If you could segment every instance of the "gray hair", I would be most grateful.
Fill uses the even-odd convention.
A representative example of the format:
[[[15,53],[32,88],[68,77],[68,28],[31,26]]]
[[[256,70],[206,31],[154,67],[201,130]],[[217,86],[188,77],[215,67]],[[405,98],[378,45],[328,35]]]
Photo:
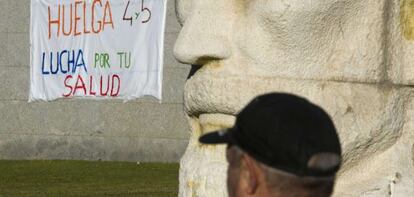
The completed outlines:
[[[269,189],[275,192],[284,194],[284,197],[328,197],[332,194],[333,190],[335,177],[320,178],[318,177],[299,177],[295,175],[270,167],[252,158],[264,172],[266,179],[266,183]],[[238,147],[234,146],[235,153],[235,157],[239,162],[242,155],[246,153]]]

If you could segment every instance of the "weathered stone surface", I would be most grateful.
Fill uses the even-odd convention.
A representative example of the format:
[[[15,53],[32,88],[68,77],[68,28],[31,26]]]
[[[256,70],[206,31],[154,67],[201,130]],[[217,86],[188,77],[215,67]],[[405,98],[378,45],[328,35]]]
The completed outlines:
[[[30,77],[30,68],[28,67],[16,66],[5,66],[0,69],[0,84],[1,99],[6,100],[27,100],[29,91],[29,83],[27,79],[31,78]]]
[[[320,105],[332,116],[339,133],[343,148],[344,164],[338,176],[338,183],[335,196],[410,196],[414,191],[412,184],[412,149],[414,138],[407,123],[411,113],[408,107],[412,82],[414,78],[413,65],[414,49],[410,33],[401,32],[405,29],[414,27],[411,17],[413,0],[364,0],[344,1],[340,0],[324,1],[279,1],[273,0],[262,2],[255,1],[247,3],[243,1],[192,1],[176,0],[178,19],[183,26],[176,42],[174,54],[180,62],[200,66],[197,72],[187,81],[185,89],[185,105],[192,127],[192,133],[190,143],[181,162],[180,177],[180,196],[226,196],[224,180],[225,163],[216,159],[224,152],[222,148],[207,148],[197,145],[197,138],[204,132],[205,124],[223,127],[223,123],[217,123],[214,117],[210,124],[202,120],[211,114],[234,115],[251,99],[259,94],[271,91],[289,92],[303,96]],[[409,12],[401,13],[400,6],[404,9],[410,8]],[[231,125],[231,121],[227,118],[227,126]]]
[[[7,33],[0,33],[0,67],[1,67],[7,64],[8,57],[7,56]]]
[[[181,29],[180,25],[177,20],[176,17],[175,5],[175,1],[168,0],[167,3],[167,7],[168,7],[167,11],[166,20],[166,33],[175,33],[177,34],[180,30]]]
[[[187,144],[187,140],[175,139],[150,138],[134,137],[118,137],[80,136],[72,135],[68,136],[46,135],[6,135],[0,134],[0,159],[54,159],[94,160],[106,160],[129,161],[149,162],[160,161],[160,157],[165,162],[175,162],[180,158],[184,149]]]
[[[388,50],[387,63],[390,65],[388,69],[388,76],[392,82],[396,84],[409,85],[414,85],[414,38],[413,34],[414,30],[414,5],[412,0],[403,0],[399,1],[394,1],[390,2],[390,3],[394,9],[390,10],[389,14],[388,29],[388,39],[387,46]]]
[[[8,14],[7,16],[8,12],[6,10],[2,10],[4,11],[0,12],[0,33],[6,33],[7,31],[7,22]],[[2,8],[6,8],[7,6],[7,1],[0,1],[0,7]]]
[[[173,49],[177,36],[178,33],[174,32],[166,32],[165,35],[165,40],[164,47],[165,45],[164,54],[164,61],[169,64],[165,64],[165,68],[178,68],[176,69],[185,68],[189,68],[190,66],[179,63],[175,58],[173,53]]]
[[[10,33],[8,34],[7,45],[7,62],[6,60],[7,65],[12,66],[20,66],[29,67],[30,61],[30,38],[29,33]]]
[[[180,67],[170,68],[164,69],[163,88],[163,103],[183,103],[184,87],[185,81],[189,72],[190,67],[186,66],[188,67]]]
[[[191,64],[195,63],[200,64],[210,63],[208,59],[224,60],[222,69],[230,69],[234,72],[246,72],[245,67],[252,67],[248,74],[258,74],[264,76],[309,79],[316,79],[365,82],[377,82],[383,80],[386,70],[384,66],[385,44],[386,38],[384,34],[385,22],[383,18],[383,11],[389,9],[385,0],[353,1],[318,1],[310,3],[284,3],[280,1],[270,1],[246,5],[242,2],[229,1],[216,3],[201,1],[197,2],[177,0],[178,20],[185,22],[175,47],[175,53],[178,60]]]
[[[180,185],[179,196],[198,196],[202,197],[215,196],[227,196],[226,183],[226,178],[227,163],[225,159],[225,146],[221,145],[217,146],[201,145],[198,142],[198,138],[201,134],[206,132],[229,127],[234,124],[234,117],[220,114],[209,114],[200,116],[200,118],[189,118],[189,122],[192,130],[190,140],[185,153],[181,160],[180,167],[180,178],[179,176]]]
[[[5,9],[8,15],[7,20],[8,32],[17,33],[22,33],[29,32],[30,26],[30,2],[25,0],[1,0],[8,2],[6,3],[7,7]]]
[[[388,58],[388,62],[387,63],[391,65],[388,70],[388,75],[392,82],[398,84],[414,84],[414,65],[413,61],[414,49],[414,43],[411,36],[412,36],[411,30],[413,27],[412,18],[414,14],[411,9],[412,5],[411,0],[403,0],[401,1],[391,1],[394,9],[390,10],[389,15],[388,33],[389,33],[387,45],[389,49]]]
[[[197,74],[187,82],[185,98],[187,113],[197,116],[200,114],[211,113],[217,113],[234,115],[247,103],[256,95],[272,91],[287,92],[301,95],[307,98],[311,101],[323,107],[333,118],[341,139],[345,156],[347,162],[353,162],[359,160],[362,153],[371,149],[375,151],[388,148],[400,135],[399,131],[403,121],[403,96],[396,90],[390,87],[336,82],[300,81],[291,79],[269,78],[265,78],[257,76],[250,78],[247,82],[245,77],[241,76],[223,76],[199,75]],[[243,90],[235,93],[233,90],[239,90]]]
[[[196,73],[187,83],[185,96],[187,113],[202,117],[209,113],[234,114],[251,99],[256,95],[271,91],[287,92],[301,95],[318,104],[328,111],[331,115],[338,130],[342,144],[344,156],[344,164],[342,170],[346,171],[353,168],[365,158],[386,150],[397,142],[402,134],[401,130],[404,122],[404,100],[406,96],[400,91],[389,87],[370,85],[337,82],[301,81],[290,79],[266,78],[256,77],[245,82],[245,78],[232,76],[220,77],[214,76],[198,77]],[[200,171],[195,169],[197,165],[206,167],[210,165],[210,158],[217,154],[225,154],[222,150],[218,151],[212,149],[200,150],[200,147],[195,145],[191,146],[191,142],[182,161],[182,176],[203,177]],[[213,182],[220,180],[225,180],[225,174],[220,174],[225,166],[225,162],[218,171],[210,172],[211,177],[215,177]],[[222,123],[215,123],[218,121],[205,121],[201,123],[195,118],[191,123],[201,125],[210,124],[224,127]],[[201,132],[194,131],[193,125],[193,133],[190,141],[196,142]],[[188,189],[186,183],[180,183],[184,194]],[[191,181],[203,185],[204,182],[195,178]],[[221,185],[216,193],[225,190],[225,185]],[[200,192],[204,197],[204,188],[200,191],[196,188],[196,192]],[[234,94],[234,89],[244,90]],[[206,188],[205,192],[213,192]],[[181,180],[192,179],[187,177]],[[229,120],[227,125],[232,125]]]
[[[181,104],[170,104],[160,105],[156,103],[135,103],[83,101],[59,101],[51,103],[28,103],[24,101],[2,101],[0,104],[0,123],[0,134],[15,135],[38,135],[79,136],[115,137],[133,137],[178,139],[182,140],[188,138],[187,126]]]
[[[400,129],[402,134],[398,139],[395,144],[385,151],[377,151],[368,157],[362,158],[360,162],[352,168],[348,170],[341,170],[343,171],[338,178],[336,189],[335,196],[364,196],[371,197],[408,196],[412,195],[414,186],[414,161],[412,160],[414,140],[414,107],[413,90],[403,89],[406,100],[404,123],[404,127]]]

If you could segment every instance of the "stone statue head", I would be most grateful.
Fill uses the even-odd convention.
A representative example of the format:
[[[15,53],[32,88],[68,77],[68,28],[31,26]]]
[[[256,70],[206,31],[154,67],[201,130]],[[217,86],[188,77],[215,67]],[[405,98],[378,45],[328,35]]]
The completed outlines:
[[[183,26],[175,47],[175,54],[178,60],[186,63],[206,66],[213,70],[211,74],[221,74],[234,76],[243,75],[304,79],[348,81],[376,81],[380,76],[379,67],[382,61],[381,49],[383,42],[384,27],[383,12],[385,1],[343,0],[295,0],[291,1],[279,0],[231,0],[223,1],[207,0],[203,1],[189,0],[176,0],[177,14],[180,22]]]
[[[366,167],[372,165],[363,162],[374,158],[394,145],[403,134],[402,127],[404,120],[404,96],[410,91],[402,91],[401,85],[413,82],[414,74],[407,74],[407,70],[412,64],[406,63],[405,59],[414,59],[408,56],[411,46],[409,42],[414,21],[414,1],[410,0],[176,0],[176,8],[177,16],[182,28],[174,48],[174,54],[179,61],[194,66],[185,87],[185,105],[193,131],[188,149],[182,160],[181,180],[193,180],[183,184],[197,192],[206,193],[211,192],[202,186],[209,182],[208,176],[204,179],[197,178],[199,172],[192,172],[189,162],[197,156],[200,166],[217,166],[217,160],[225,160],[219,156],[224,153],[220,148],[202,147],[195,142],[200,134],[221,127],[230,127],[233,123],[235,114],[256,95],[271,91],[288,92],[303,96],[325,108],[334,120],[340,136],[344,152],[343,180],[358,173],[360,164]],[[204,159],[208,154],[220,159]],[[367,187],[374,185],[367,180]],[[351,184],[343,183],[342,189]],[[384,172],[376,178],[386,176]],[[366,176],[360,172],[358,176]]]

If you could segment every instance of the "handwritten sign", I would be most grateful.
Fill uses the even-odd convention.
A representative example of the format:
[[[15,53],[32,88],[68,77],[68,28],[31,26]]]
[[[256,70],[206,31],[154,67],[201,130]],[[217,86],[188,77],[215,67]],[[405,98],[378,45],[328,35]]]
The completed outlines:
[[[53,100],[59,98],[83,97],[88,98],[117,98],[127,100],[134,99],[146,95],[151,95],[161,100],[163,60],[163,45],[166,9],[166,0],[35,0],[31,0],[31,84],[29,101],[40,100]]]

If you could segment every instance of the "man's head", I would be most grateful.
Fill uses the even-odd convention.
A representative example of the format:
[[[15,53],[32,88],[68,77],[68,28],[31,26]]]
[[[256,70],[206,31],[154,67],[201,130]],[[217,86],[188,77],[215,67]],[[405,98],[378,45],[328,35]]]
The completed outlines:
[[[227,176],[227,186],[230,197],[257,196],[293,197],[329,197],[333,190],[335,176],[327,177],[301,177],[278,170],[259,162],[253,158],[236,146],[228,146],[226,153],[226,157],[228,161],[229,165]]]
[[[200,142],[209,144],[224,143],[228,144],[226,157],[229,163],[227,184],[230,196],[287,196],[329,196],[332,191],[334,177],[340,165],[341,157],[341,148],[335,128],[329,116],[319,107],[302,98],[289,94],[271,93],[257,97],[252,101],[237,115],[236,124],[232,128],[206,134],[200,138]]]

